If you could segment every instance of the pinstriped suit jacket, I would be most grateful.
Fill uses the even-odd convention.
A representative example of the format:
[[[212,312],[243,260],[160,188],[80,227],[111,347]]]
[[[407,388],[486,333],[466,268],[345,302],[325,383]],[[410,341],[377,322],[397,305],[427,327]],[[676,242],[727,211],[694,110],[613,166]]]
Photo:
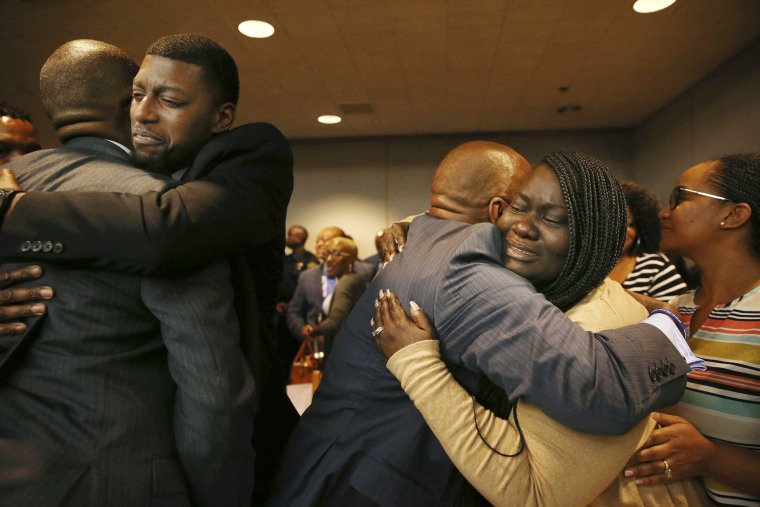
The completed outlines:
[[[238,321],[233,310],[229,268],[226,264],[214,265],[184,279],[166,280],[44,264],[44,281],[55,287],[57,296],[48,305],[48,314],[32,323],[28,332],[14,343],[4,343],[0,369],[0,401],[4,414],[0,421],[0,499],[9,505],[186,505],[190,503],[242,505],[250,498],[253,476],[253,459],[251,445],[253,379],[240,351]],[[126,152],[106,140],[82,137],[68,143],[64,149],[36,152],[12,165],[23,188],[39,190],[107,190],[134,193],[164,189],[174,183],[128,166]]]
[[[502,240],[498,230],[490,224],[469,225],[422,216],[412,222],[405,249],[375,279],[344,324],[312,404],[301,419],[292,438],[271,504],[278,506],[348,505],[356,506],[442,506],[446,483],[453,465],[378,353],[369,328],[378,289],[393,289],[407,309],[411,299],[425,308],[440,336],[443,356],[462,385],[473,391],[481,373],[506,390],[512,400],[523,397],[560,422],[580,430],[595,433],[622,433],[655,409],[674,404],[682,395],[688,366],[670,342],[652,326],[641,324],[596,335],[583,331],[543,298],[528,282],[501,266]],[[647,368],[667,359],[677,364],[677,374],[652,383]]]

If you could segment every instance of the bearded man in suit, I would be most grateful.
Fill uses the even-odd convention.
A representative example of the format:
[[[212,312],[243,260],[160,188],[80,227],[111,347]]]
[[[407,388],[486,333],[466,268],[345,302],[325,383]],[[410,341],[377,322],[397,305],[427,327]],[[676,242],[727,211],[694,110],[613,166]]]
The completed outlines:
[[[6,412],[0,423],[3,460],[0,497],[17,505],[57,505],[67,502],[83,504],[211,505],[221,498],[232,503],[248,502],[253,484],[253,378],[240,350],[240,333],[234,308],[229,263],[218,263],[185,278],[163,279],[45,264],[45,281],[57,288],[57,297],[48,303],[48,314],[31,322],[26,333],[5,345],[2,356],[0,398]],[[164,191],[177,185],[174,180],[130,166],[130,123],[128,105],[137,64],[120,49],[100,41],[80,40],[63,44],[44,64],[40,79],[42,102],[64,148],[36,152],[11,164],[23,187],[35,190],[107,190],[135,193]],[[62,249],[60,242],[42,240],[29,248],[52,252]],[[227,113],[211,129],[226,130],[231,120]]]
[[[273,126],[261,123],[247,125],[225,132],[233,120],[238,90],[237,70],[229,54],[209,38],[193,34],[164,37],[151,46],[135,83],[132,106],[136,152],[144,165],[196,181],[163,191],[153,191],[143,194],[29,193],[17,209],[18,225],[31,234],[14,249],[18,258],[42,257],[52,261],[76,258],[91,244],[106,245],[109,237],[123,244],[105,247],[107,252],[130,251],[130,255],[109,261],[94,261],[94,255],[83,254],[80,261],[132,272],[173,273],[194,269],[201,264],[242,251],[243,255],[230,259],[235,275],[235,307],[239,316],[244,354],[257,382],[258,418],[265,423],[257,425],[254,441],[259,443],[256,464],[266,472],[255,477],[268,484],[267,473],[272,474],[280,448],[288,434],[284,419],[296,417],[284,393],[284,379],[276,378],[276,354],[267,332],[273,323],[269,317],[274,314],[274,295],[281,268],[285,212],[292,188],[292,156],[286,141]],[[105,242],[81,241],[87,235],[67,241],[65,231],[90,229],[99,231]],[[51,238],[57,249],[34,248],[36,234]],[[42,231],[21,224],[26,213],[45,224]],[[57,207],[61,214],[55,213],[58,224],[49,223],[50,212]],[[33,202],[55,196],[58,204]],[[103,221],[111,220],[113,227],[103,227]],[[275,427],[275,435],[263,431]],[[121,97],[122,105],[130,101]]]

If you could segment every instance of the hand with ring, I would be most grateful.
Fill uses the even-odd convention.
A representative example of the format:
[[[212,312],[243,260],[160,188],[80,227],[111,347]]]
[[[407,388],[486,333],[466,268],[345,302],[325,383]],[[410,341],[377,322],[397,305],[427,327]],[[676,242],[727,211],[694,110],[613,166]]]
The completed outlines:
[[[396,352],[406,346],[420,341],[437,339],[436,331],[428,319],[424,311],[413,302],[410,302],[411,318],[407,315],[395,294],[390,291],[380,291],[379,296],[375,303],[375,315],[371,323],[372,332],[378,349],[386,361]]]
[[[683,418],[661,413],[653,413],[652,418],[659,424],[651,433],[646,445],[636,453],[625,467],[624,476],[635,477],[637,485],[644,486],[655,485],[704,474],[715,448],[715,444],[703,436],[696,428]]]

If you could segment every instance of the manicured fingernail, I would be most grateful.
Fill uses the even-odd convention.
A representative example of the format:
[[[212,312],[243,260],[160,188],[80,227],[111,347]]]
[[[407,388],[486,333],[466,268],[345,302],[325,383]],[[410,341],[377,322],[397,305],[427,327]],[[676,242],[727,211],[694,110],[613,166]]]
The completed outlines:
[[[44,287],[39,290],[39,295],[43,298],[47,299],[52,298],[53,294],[53,291],[51,287]]]
[[[31,304],[31,309],[32,313],[37,314],[42,314],[44,313],[46,308],[45,305],[41,304],[33,304],[32,306]]]
[[[384,296],[384,291],[381,289],[379,292],[379,299],[382,300]]]
[[[403,252],[404,246],[406,245],[400,245],[399,248],[399,252]]]
[[[390,298],[391,297],[391,293],[389,289],[386,289],[385,294],[386,296]]]
[[[410,307],[412,312],[416,312],[420,311],[420,308],[415,301],[410,301]]]
[[[369,323],[371,323],[371,327],[375,328],[374,327],[374,320],[375,319],[371,318],[371,322]]]
[[[379,308],[380,304],[379,300],[377,298],[374,302],[374,306],[376,309]]]
[[[393,260],[395,256],[396,255],[392,254],[389,257],[389,262]]]
[[[636,479],[635,484],[640,485],[642,485],[646,482],[642,479]]]
[[[15,325],[14,326],[12,330],[13,333],[21,334],[22,333],[26,330],[26,325],[20,323]]]
[[[628,477],[632,477],[634,475],[634,471],[631,469],[626,469],[624,472],[624,476]]]
[[[381,269],[383,269],[387,266],[388,262],[384,262],[381,267]]]

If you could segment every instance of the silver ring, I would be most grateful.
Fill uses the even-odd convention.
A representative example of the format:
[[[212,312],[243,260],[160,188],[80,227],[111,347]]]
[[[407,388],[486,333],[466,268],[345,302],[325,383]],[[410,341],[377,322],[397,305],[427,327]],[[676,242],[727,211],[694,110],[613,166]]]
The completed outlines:
[[[377,337],[384,331],[384,327],[380,326],[376,328],[376,329],[372,331],[372,335],[375,337]]]
[[[662,460],[663,463],[665,467],[663,472],[665,476],[670,476],[672,472],[672,470],[667,461],[666,460]]]

